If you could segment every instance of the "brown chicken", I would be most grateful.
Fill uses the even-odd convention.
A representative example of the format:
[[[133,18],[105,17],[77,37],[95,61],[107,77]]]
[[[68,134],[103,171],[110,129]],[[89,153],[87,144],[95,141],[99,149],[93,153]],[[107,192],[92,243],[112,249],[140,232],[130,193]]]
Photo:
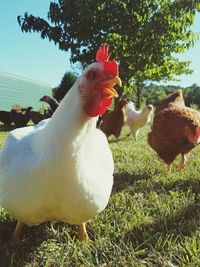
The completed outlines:
[[[11,110],[12,114],[13,122],[17,128],[21,127],[25,127],[28,123],[31,117],[31,111],[33,108],[31,107],[29,107],[25,109],[21,109],[20,111],[15,110]],[[25,111],[25,113],[21,112],[24,111]]]
[[[52,116],[51,115],[47,113],[44,112],[43,114],[37,111],[31,111],[31,120],[34,124],[38,124],[40,121],[48,118]]]
[[[2,111],[4,110],[0,111],[0,123],[1,121],[4,125],[9,126],[11,125],[12,121],[12,113],[9,111]]]
[[[104,132],[107,137],[111,136],[109,135],[113,135],[117,138],[120,136],[121,130],[125,122],[125,105],[129,102],[125,99],[121,99],[116,106],[114,110],[107,110],[107,112],[101,117],[102,119],[102,121],[100,125],[100,129]]]
[[[48,112],[52,117],[52,115],[55,111],[59,105],[59,103],[55,98],[50,96],[45,95],[38,101],[42,101],[47,103],[48,105],[49,103],[50,109],[49,107]]]
[[[177,169],[177,170],[181,170],[185,166],[188,153],[196,146],[200,143],[200,113],[192,108],[187,107],[186,108],[181,89],[170,95],[159,104],[155,112],[153,123],[151,131],[148,135],[148,142],[152,149],[154,149],[160,158],[170,167],[172,163],[175,159],[177,155],[181,154],[182,157]]]

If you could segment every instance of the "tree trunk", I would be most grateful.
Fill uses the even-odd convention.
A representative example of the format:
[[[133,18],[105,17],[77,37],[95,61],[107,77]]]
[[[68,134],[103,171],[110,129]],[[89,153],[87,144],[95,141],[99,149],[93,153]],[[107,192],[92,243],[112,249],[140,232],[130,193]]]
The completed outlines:
[[[144,84],[142,83],[136,83],[136,108],[139,109],[140,109],[141,105],[141,102],[142,90],[144,86]]]
[[[122,87],[118,87],[116,90],[118,94],[118,97],[116,98],[114,98],[114,106],[115,108],[118,102],[121,98],[123,93],[123,88]]]
[[[139,109],[140,109],[141,103],[141,95],[140,88],[138,85],[136,88],[136,108]]]

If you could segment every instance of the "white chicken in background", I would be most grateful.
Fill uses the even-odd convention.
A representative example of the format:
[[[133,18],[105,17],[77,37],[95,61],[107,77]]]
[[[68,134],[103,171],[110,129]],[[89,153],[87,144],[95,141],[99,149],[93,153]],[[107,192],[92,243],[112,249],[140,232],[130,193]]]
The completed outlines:
[[[106,137],[102,131],[96,128],[97,117],[105,112],[107,108],[112,102],[112,98],[118,96],[113,86],[117,84],[121,86],[121,81],[118,75],[118,65],[115,60],[109,61],[110,54],[108,45],[105,44],[98,49],[96,57],[97,62],[90,65],[78,79],[63,100],[53,115],[51,119],[44,120],[37,125],[14,130],[10,132],[0,156],[0,203],[18,222],[14,234],[14,240],[19,241],[22,229],[24,224],[30,225],[37,225],[46,221],[56,220],[79,225],[78,236],[80,240],[87,240],[88,236],[85,226],[85,222],[99,213],[106,207],[110,196],[113,183],[113,175],[114,167],[112,155]]]
[[[127,116],[126,120],[126,124],[129,128],[130,130],[130,134],[128,135],[132,134],[134,136],[135,140],[136,141],[137,141],[137,137],[140,130],[143,127],[150,122],[151,118],[151,114],[153,110],[153,105],[148,105],[142,110],[136,110],[133,102],[131,101],[130,100],[126,106],[125,105],[126,112],[126,116]]]

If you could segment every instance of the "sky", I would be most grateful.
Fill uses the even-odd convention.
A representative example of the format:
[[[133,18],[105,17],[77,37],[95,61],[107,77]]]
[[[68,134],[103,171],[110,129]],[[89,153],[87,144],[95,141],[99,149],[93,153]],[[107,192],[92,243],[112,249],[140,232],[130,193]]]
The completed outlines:
[[[35,80],[45,82],[53,87],[59,84],[65,72],[72,70],[70,65],[69,56],[67,52],[59,50],[57,46],[53,42],[49,42],[48,39],[41,39],[39,33],[22,33],[17,21],[17,16],[22,15],[26,12],[35,16],[39,16],[45,19],[47,18],[47,14],[49,7],[50,0],[18,0],[6,1],[0,0],[0,34],[1,38],[0,45],[0,71],[5,72]],[[193,48],[183,54],[178,56],[179,59],[191,61],[191,69],[194,70],[193,75],[185,75],[179,76],[180,82],[170,82],[169,84],[179,85],[184,87],[192,85],[194,83],[200,85],[200,40],[198,40]],[[193,30],[200,33],[200,14],[195,19]]]

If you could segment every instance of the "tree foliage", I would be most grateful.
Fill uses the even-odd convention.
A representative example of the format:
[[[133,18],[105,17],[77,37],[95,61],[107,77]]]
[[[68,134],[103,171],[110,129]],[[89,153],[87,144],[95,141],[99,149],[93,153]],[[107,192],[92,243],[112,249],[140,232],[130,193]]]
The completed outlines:
[[[179,89],[182,89],[185,102],[186,106],[190,107],[194,107],[200,109],[200,87],[196,84],[194,84],[188,87],[183,87],[171,85],[159,85],[154,83],[150,83],[150,84],[145,86],[141,98],[142,107],[148,104],[152,104],[156,107],[159,103],[162,100],[169,94]],[[132,92],[128,92],[130,93],[126,93],[126,97],[136,103],[136,97],[134,93]]]
[[[100,44],[104,42],[108,42],[113,53],[113,57],[120,62],[120,75],[125,83],[134,84],[139,96],[145,82],[150,81],[173,80],[175,76],[183,73],[187,74],[191,72],[189,68],[189,62],[179,60],[174,57],[174,53],[182,53],[187,49],[193,45],[198,36],[191,29],[194,19],[195,13],[200,10],[200,0],[127,0],[100,1],[84,0],[59,0],[56,2],[51,2],[48,14],[48,21],[43,19],[26,13],[18,18],[22,31],[27,32],[38,31],[42,38],[47,38],[59,46],[59,49],[71,51],[71,63],[81,62],[83,66],[94,61],[95,57],[95,53]]]
[[[193,84],[192,86],[185,88],[185,99],[186,105],[190,106],[193,105],[198,106],[196,107],[200,108],[200,86],[196,85],[198,84]]]
[[[74,73],[70,72],[66,72],[63,77],[60,83],[57,87],[53,89],[53,96],[56,100],[61,101],[66,94],[73,85],[75,82],[77,78],[77,77]]]

